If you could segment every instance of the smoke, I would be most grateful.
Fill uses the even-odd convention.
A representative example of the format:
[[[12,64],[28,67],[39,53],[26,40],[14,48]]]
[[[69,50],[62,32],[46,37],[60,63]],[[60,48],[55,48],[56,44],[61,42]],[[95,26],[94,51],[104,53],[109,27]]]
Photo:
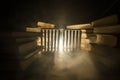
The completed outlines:
[[[54,66],[50,73],[49,72],[48,79],[51,80],[96,80],[98,78],[98,74],[93,62],[90,57],[89,53],[81,50],[82,51],[76,52],[56,52],[55,55],[54,62]]]

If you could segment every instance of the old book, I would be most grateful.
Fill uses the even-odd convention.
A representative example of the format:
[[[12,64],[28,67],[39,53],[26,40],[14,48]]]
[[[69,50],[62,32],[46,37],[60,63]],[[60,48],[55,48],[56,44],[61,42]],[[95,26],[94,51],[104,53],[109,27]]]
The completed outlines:
[[[40,36],[40,33],[30,32],[0,32],[0,37],[3,38],[13,38],[11,37],[16,38],[25,38],[23,37],[27,38],[25,37],[31,37]]]
[[[115,47],[117,44],[117,37],[112,35],[107,35],[101,34],[97,34],[97,38],[95,43],[99,45],[102,45],[111,47]]]
[[[92,34],[82,33],[81,36],[82,39],[85,39],[88,38],[86,39],[94,37],[96,38],[96,34]]]
[[[37,26],[41,28],[55,28],[55,25],[50,23],[42,22],[37,22]]]
[[[92,22],[91,23],[93,27],[105,26],[109,26],[118,24],[119,19],[118,21],[118,15],[112,15],[110,16],[109,16],[96,20]]]
[[[84,33],[93,33],[93,29],[81,29],[81,32]]]
[[[94,28],[94,33],[103,33],[112,34],[116,34],[120,33],[120,25],[116,25],[112,26],[106,26],[102,27]]]
[[[74,25],[69,25],[65,27],[68,29],[92,29],[93,28],[91,24],[76,24]]]
[[[39,27],[34,28],[30,27],[27,27],[26,30],[28,32],[41,32],[41,28]]]

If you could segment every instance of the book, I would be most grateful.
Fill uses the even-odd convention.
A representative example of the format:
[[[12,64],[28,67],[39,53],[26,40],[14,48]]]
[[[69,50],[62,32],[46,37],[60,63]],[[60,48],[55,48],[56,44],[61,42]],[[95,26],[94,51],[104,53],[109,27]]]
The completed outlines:
[[[106,26],[95,28],[94,28],[93,32],[96,33],[109,34],[119,34],[120,32],[120,25],[116,25],[112,26]]]
[[[97,38],[95,43],[99,45],[102,45],[111,47],[115,47],[117,44],[117,37],[113,35],[107,35],[101,34],[97,34]]]
[[[95,27],[105,26],[109,26],[118,24],[119,21],[118,16],[119,15],[109,15],[111,16],[107,16],[103,18],[96,20],[92,22],[91,23],[92,26]]]

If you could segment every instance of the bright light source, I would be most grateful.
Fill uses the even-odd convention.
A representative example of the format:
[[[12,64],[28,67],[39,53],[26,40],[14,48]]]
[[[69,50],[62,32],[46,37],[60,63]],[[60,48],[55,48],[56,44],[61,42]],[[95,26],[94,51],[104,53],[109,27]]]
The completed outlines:
[[[63,52],[63,29],[60,30],[61,33],[59,43],[59,51],[62,52]]]
[[[63,41],[64,40],[60,39],[59,44],[59,51],[62,52],[63,50]]]

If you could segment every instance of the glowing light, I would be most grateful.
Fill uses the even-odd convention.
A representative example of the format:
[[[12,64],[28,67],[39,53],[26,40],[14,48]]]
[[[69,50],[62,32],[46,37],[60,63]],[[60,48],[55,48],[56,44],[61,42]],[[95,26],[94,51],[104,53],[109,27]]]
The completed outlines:
[[[57,51],[58,47],[58,35],[59,31],[57,29],[56,31],[56,44],[55,42],[56,46],[55,49],[56,47],[56,51]]]
[[[68,38],[67,42],[68,40],[67,47],[69,50],[70,46],[70,30],[68,30]]]
[[[63,50],[63,41],[64,40],[60,39],[59,44],[59,51],[62,52]]]
[[[53,50],[52,48],[53,52],[55,48],[55,30],[53,30],[53,45],[52,43],[53,47],[52,46]]]
[[[71,50],[73,47],[73,38],[74,40],[73,35],[73,30],[71,30]]]
[[[49,32],[49,49],[51,52],[51,44],[52,46],[51,42],[52,43],[51,39],[52,41],[52,34],[50,29]]]
[[[41,54],[41,51],[39,51],[38,54]]]
[[[40,46],[41,46],[41,37],[38,37],[37,40],[37,45]]]
[[[62,52],[63,50],[63,29],[60,30],[61,32],[59,43],[59,51]]]
[[[66,44],[67,34],[65,29],[64,38],[64,52],[66,49]]]

